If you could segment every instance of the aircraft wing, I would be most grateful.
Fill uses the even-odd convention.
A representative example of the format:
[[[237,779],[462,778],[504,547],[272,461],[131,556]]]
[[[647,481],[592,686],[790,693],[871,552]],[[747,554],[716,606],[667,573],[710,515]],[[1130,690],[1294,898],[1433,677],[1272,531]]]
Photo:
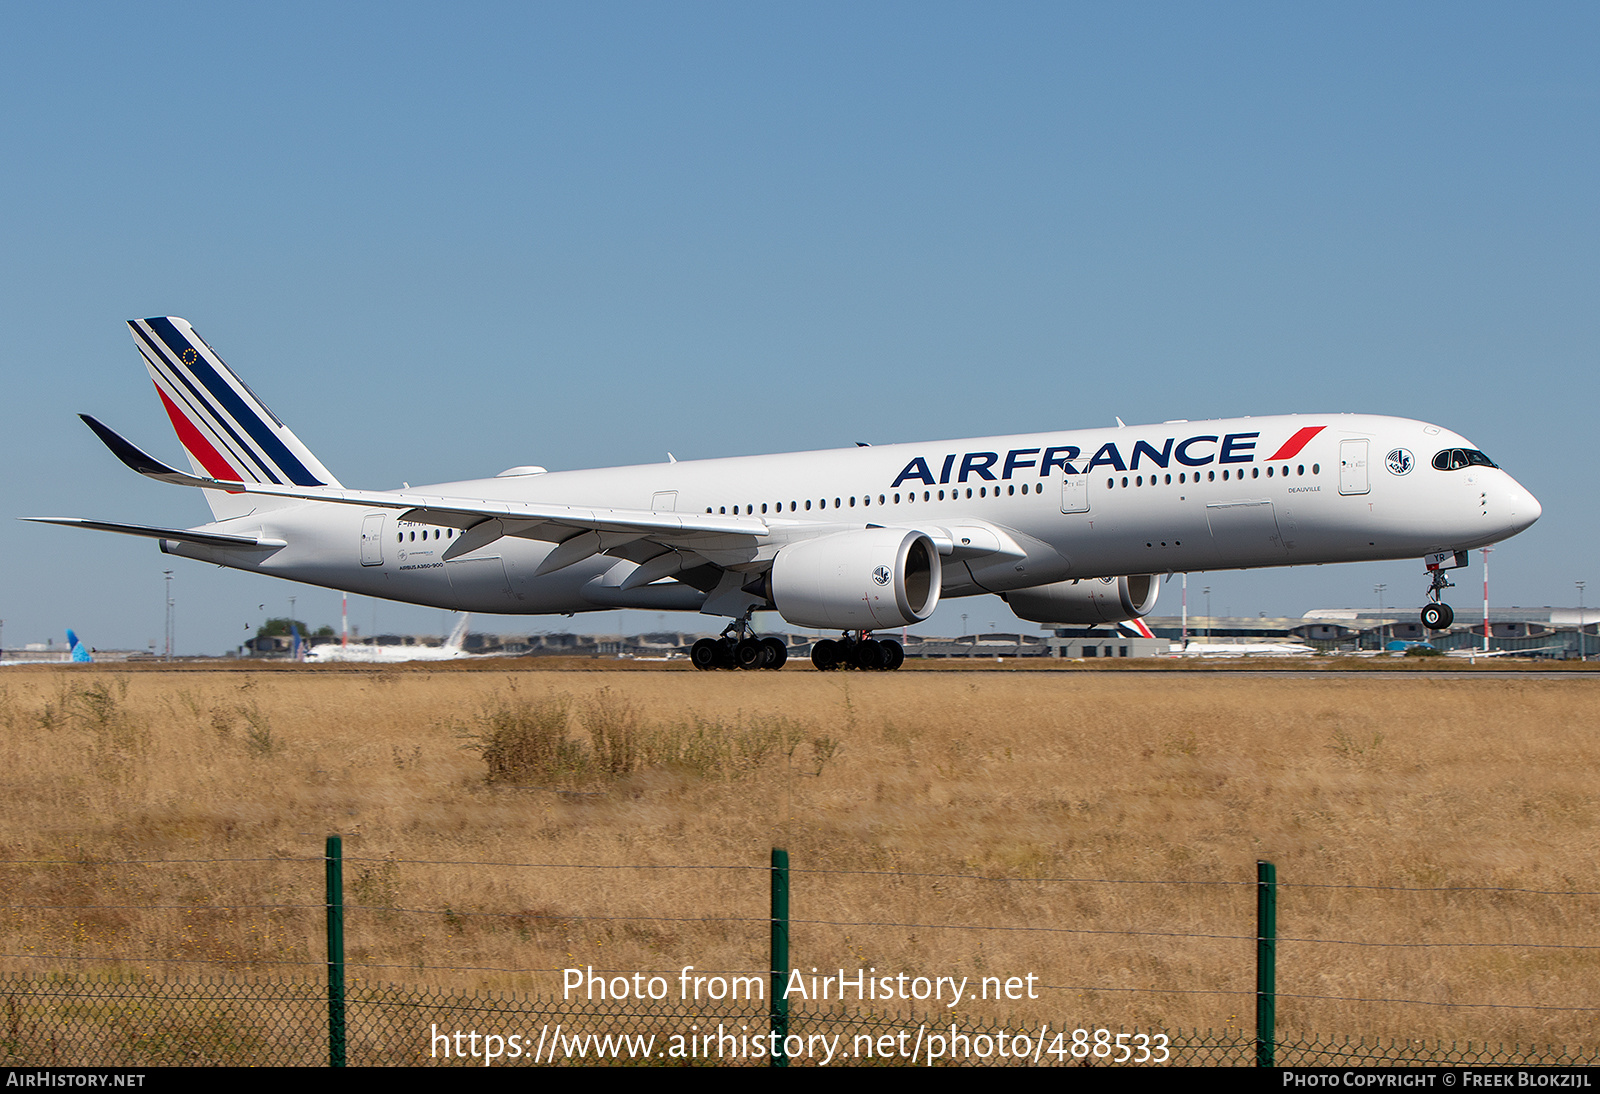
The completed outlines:
[[[260,536],[240,535],[119,523],[78,518],[54,517],[22,517],[27,521],[85,528],[227,549],[253,548],[273,550],[287,546],[287,541]]]
[[[757,517],[610,508],[592,508],[543,503],[445,496],[411,491],[364,491],[331,486],[305,486],[219,480],[184,473],[165,465],[89,415],[79,415],[126,466],[157,481],[193,487],[398,511],[401,519],[463,531],[441,556],[447,562],[509,535],[558,544],[537,569],[539,577],[605,552],[641,563],[629,586],[658,578],[708,561],[722,566],[751,560],[759,547],[771,548],[798,529],[787,521],[773,525]],[[934,526],[925,529],[941,554],[963,559],[993,555],[1020,559],[1028,553],[1008,532],[986,522],[967,521],[958,526]],[[801,535],[826,534],[840,529],[815,530],[808,525]]]
[[[402,491],[376,491],[224,481],[187,474],[165,465],[89,415],[79,415],[125,465],[147,477],[178,485],[400,511],[402,519],[463,530],[464,534],[444,553],[447,561],[508,535],[560,543],[540,571],[547,573],[588,556],[646,538],[677,547],[751,545],[770,532],[766,521],[752,517],[607,508],[602,509],[490,499],[461,498]]]

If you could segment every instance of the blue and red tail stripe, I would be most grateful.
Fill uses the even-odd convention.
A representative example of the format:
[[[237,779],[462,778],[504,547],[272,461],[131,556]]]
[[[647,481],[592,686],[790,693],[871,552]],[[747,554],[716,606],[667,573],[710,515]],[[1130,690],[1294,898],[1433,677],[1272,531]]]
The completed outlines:
[[[325,470],[314,469],[284,441],[293,437],[276,417],[191,330],[167,317],[156,317],[128,323],[147,362],[169,416],[187,452],[213,477],[244,481],[311,486],[328,484]]]
[[[230,482],[244,482],[244,476],[223,456],[216,450],[188,417],[176,406],[159,385],[156,385],[157,392],[184,449],[194,456],[212,478]]]

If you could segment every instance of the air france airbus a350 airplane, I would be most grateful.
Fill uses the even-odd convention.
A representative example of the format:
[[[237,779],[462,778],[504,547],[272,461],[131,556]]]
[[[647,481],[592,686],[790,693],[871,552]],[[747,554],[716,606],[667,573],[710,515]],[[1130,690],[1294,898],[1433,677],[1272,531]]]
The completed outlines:
[[[193,471],[189,475],[157,461],[92,417],[84,420],[125,464],[150,478],[203,489],[216,521],[187,530],[71,518],[27,518],[154,538],[166,553],[376,597],[470,612],[538,614],[618,609],[692,610],[732,619],[721,640],[703,639],[692,651],[698,667],[776,668],[787,656],[781,640],[753,635],[749,621],[756,610],[775,610],[793,626],[842,630],[844,638],[814,644],[817,667],[895,668],[904,656],[898,643],[871,632],[925,621],[943,598],[997,592],[1021,618],[1050,625],[1132,622],[1152,611],[1161,577],[1177,572],[1423,557],[1431,580],[1422,620],[1435,630],[1449,627],[1453,612],[1439,597],[1468,550],[1513,536],[1541,516],[1539,501],[1462,436],[1423,422],[1368,415],[1276,416],[1036,434],[562,472],[521,465],[486,479],[391,491],[348,490],[181,319],[166,316],[128,323]]]

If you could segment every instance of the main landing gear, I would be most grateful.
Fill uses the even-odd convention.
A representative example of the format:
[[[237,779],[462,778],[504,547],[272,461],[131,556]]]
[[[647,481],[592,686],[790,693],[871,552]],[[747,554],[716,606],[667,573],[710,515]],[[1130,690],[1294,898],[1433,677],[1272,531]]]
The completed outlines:
[[[776,637],[758,638],[750,628],[750,611],[744,617],[729,624],[718,639],[702,638],[691,647],[690,658],[696,669],[709,670],[724,668],[735,669],[779,669],[785,664],[788,654],[786,644]]]
[[[1454,586],[1443,569],[1430,570],[1431,585],[1427,593],[1430,601],[1421,611],[1421,620],[1424,626],[1433,631],[1447,631],[1452,625],[1454,616],[1452,608],[1439,600],[1443,589]]]
[[[904,661],[903,646],[893,639],[876,640],[869,637],[870,632],[846,632],[841,640],[822,639],[813,644],[811,658],[815,667],[823,672],[842,668],[881,671],[892,671],[898,669]]]

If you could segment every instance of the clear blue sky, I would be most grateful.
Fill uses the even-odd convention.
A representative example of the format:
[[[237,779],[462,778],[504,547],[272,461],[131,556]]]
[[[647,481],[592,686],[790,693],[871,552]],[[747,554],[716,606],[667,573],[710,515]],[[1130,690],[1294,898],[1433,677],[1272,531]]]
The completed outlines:
[[[1542,499],[1544,519],[1493,556],[1497,604],[1573,604],[1599,534],[1591,460],[1600,342],[1600,9],[1591,4],[470,4],[6,5],[0,164],[6,517],[61,514],[184,526],[208,519],[200,497],[125,472],[73,416],[93,411],[163,458],[180,456],[122,320],[159,313],[184,315],[346,484],[377,488],[469,477],[531,462],[554,469],[897,441],[1272,412],[1373,411],[1438,421],[1475,441]],[[10,521],[0,597],[6,646],[60,637],[69,624],[98,647],[141,647],[162,635],[163,569],[173,568],[180,652],[219,652],[296,596],[301,618],[337,623],[338,594],[160,556],[152,542]],[[1422,601],[1421,562],[1205,575],[1216,612],[1298,614],[1312,607],[1370,604],[1379,581],[1390,604]],[[351,613],[363,629],[440,630],[442,612],[358,600]],[[998,600],[950,601],[928,630],[1017,625]],[[618,612],[582,618],[483,618],[481,630],[617,629]],[[629,631],[658,626],[651,612],[622,621]],[[1157,611],[1177,612],[1175,581]]]

